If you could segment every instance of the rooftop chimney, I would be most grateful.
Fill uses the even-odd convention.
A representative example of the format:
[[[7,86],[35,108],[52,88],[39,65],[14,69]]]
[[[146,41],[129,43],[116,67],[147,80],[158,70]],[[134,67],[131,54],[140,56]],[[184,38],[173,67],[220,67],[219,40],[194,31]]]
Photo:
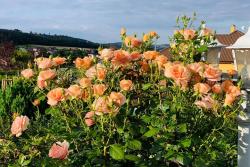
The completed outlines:
[[[236,25],[232,24],[234,25],[231,25],[230,29],[230,33],[232,33],[236,31],[237,30]]]

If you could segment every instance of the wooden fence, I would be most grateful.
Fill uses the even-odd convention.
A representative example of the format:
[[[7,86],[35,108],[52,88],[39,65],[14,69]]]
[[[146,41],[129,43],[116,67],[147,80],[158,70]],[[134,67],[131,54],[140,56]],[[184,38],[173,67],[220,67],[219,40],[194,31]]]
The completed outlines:
[[[1,89],[4,91],[8,86],[12,86],[13,82],[13,79],[2,79],[1,82]]]

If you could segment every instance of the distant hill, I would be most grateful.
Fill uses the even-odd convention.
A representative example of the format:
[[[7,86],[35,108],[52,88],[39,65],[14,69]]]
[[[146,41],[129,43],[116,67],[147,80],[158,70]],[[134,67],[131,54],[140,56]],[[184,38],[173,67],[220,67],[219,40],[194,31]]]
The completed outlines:
[[[98,48],[99,46],[99,44],[86,40],[78,38],[68,37],[70,36],[58,35],[53,35],[34,33],[30,32],[30,33],[23,32],[19,30],[16,29],[14,30],[0,29],[0,43],[2,42],[11,41],[16,45],[23,45],[32,44],[39,45],[58,46],[76,47],[85,48]]]

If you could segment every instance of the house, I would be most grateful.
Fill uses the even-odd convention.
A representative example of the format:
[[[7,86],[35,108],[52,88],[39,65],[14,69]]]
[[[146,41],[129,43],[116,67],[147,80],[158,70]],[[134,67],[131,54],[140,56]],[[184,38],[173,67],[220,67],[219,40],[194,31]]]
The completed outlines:
[[[222,71],[226,72],[229,69],[234,69],[234,63],[233,59],[232,50],[227,48],[226,47],[231,45],[235,43],[237,39],[243,35],[244,35],[244,33],[238,30],[237,30],[235,25],[232,25],[229,34],[216,34],[215,38],[220,44],[224,45],[221,50],[220,62],[219,67]],[[169,47],[160,51],[161,53],[169,58],[171,58],[170,48]]]

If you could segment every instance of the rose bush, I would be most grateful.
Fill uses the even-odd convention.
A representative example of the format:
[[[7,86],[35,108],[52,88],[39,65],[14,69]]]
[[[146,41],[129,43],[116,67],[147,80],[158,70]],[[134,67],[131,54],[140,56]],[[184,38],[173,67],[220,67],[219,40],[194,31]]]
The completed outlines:
[[[2,116],[12,120],[5,123],[5,119],[1,119],[0,154],[0,164],[40,166],[169,166],[235,166],[237,154],[237,126],[236,117],[240,110],[240,88],[229,81],[221,82],[221,71],[204,63],[194,63],[192,58],[186,56],[184,62],[168,60],[165,56],[156,51],[150,51],[153,41],[158,38],[157,33],[151,32],[143,35],[143,39],[133,36],[127,36],[126,30],[122,28],[121,37],[123,43],[122,48],[118,50],[106,49],[100,50],[100,56],[90,56],[83,58],[78,58],[74,61],[75,68],[62,68],[58,66],[68,62],[64,59],[57,58],[56,61],[50,58],[36,60],[36,67],[30,76],[24,75],[23,82],[28,82],[32,85],[30,91],[35,93],[29,101],[35,106],[34,115],[26,115],[16,112]],[[196,32],[189,30],[181,32],[183,36],[182,42],[195,40]],[[17,128],[16,136],[11,135],[11,124]],[[27,118],[24,124],[16,119]]]

